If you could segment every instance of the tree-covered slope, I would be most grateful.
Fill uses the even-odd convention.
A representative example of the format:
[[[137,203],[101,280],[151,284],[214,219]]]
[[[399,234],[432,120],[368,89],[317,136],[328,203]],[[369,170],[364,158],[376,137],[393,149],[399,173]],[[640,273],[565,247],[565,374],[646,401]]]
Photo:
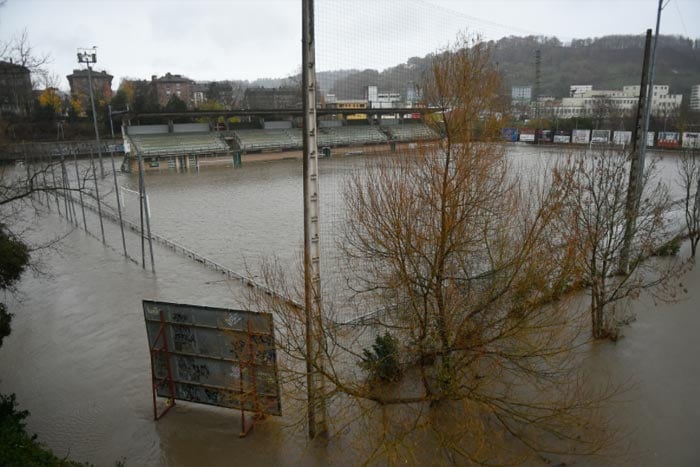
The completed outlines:
[[[616,89],[626,85],[639,84],[643,55],[644,35],[634,36],[607,36],[599,38],[574,40],[569,44],[562,44],[557,38],[535,37],[509,37],[491,42],[493,57],[503,74],[506,90],[512,85],[534,85],[535,75],[535,52],[540,49],[541,59],[541,95],[567,96],[571,84],[591,84],[597,89]],[[691,85],[700,84],[700,41],[676,36],[661,36],[657,51],[656,84],[669,84],[672,93],[689,94]],[[399,65],[382,71],[370,70],[357,71],[338,78],[329,90],[340,98],[363,98],[366,85],[377,85],[380,90],[404,93],[409,82],[420,83],[430,65],[431,55],[424,57],[414,57]]]

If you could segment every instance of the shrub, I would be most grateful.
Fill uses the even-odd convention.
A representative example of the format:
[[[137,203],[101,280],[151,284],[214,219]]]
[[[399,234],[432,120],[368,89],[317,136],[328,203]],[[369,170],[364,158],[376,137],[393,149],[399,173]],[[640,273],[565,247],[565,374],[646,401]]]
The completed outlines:
[[[364,349],[362,360],[359,365],[367,371],[371,379],[379,380],[389,382],[398,380],[402,372],[398,357],[398,343],[396,339],[387,332],[383,336],[378,335],[371,349]]]
[[[674,256],[678,254],[680,250],[681,243],[678,238],[675,238],[665,243],[657,249],[654,253],[655,256],[659,256],[663,257],[670,256]]]
[[[9,466],[82,466],[82,464],[56,457],[52,452],[39,444],[36,440],[36,435],[29,435],[26,431],[25,420],[30,412],[17,410],[16,399],[14,393],[8,396],[0,394],[0,464]]]

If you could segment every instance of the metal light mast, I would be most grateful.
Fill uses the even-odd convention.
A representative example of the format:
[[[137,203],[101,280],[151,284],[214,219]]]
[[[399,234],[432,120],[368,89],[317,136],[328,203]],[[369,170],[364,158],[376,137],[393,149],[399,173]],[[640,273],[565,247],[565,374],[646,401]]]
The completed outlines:
[[[319,370],[323,360],[323,351],[319,348],[322,341],[321,337],[322,321],[320,266],[319,189],[318,152],[316,130],[316,85],[314,19],[314,7],[313,0],[302,0],[302,88],[303,110],[303,178],[304,218],[304,270],[305,292],[305,339],[307,355],[308,429],[310,439],[326,433],[325,404],[323,397],[323,379]]]
[[[96,48],[94,47],[90,49],[83,48],[78,50],[77,57],[79,63],[85,63],[87,68],[90,100],[91,104],[93,121],[97,145],[98,159],[99,157],[101,178],[105,178],[101,149],[100,144],[100,140],[95,108],[90,63],[96,63]]]

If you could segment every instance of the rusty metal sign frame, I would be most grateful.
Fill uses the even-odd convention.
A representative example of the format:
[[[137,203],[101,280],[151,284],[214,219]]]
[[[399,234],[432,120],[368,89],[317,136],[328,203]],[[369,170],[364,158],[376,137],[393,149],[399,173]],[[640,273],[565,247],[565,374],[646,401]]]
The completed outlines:
[[[281,416],[281,400],[277,366],[273,320],[271,313],[258,313],[247,311],[158,301],[142,300],[151,360],[151,370],[154,412],[154,419],[158,421],[179,400],[241,410],[242,422],[241,437],[253,427],[245,425],[245,411],[254,412],[257,419],[267,414]],[[168,401],[164,410],[159,414],[156,402],[157,397],[165,397]]]

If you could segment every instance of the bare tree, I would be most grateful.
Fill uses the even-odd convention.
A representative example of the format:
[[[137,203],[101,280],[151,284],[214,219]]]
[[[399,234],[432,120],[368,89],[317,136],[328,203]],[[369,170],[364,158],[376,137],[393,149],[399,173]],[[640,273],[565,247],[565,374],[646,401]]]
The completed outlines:
[[[600,96],[593,99],[590,109],[591,118],[595,121],[595,130],[602,127],[604,128],[607,122],[611,120],[616,115],[617,111],[613,99],[606,96]]]
[[[73,193],[86,193],[87,172],[80,179],[69,181],[65,174],[64,166],[58,158],[51,159],[44,157],[40,158],[34,153],[31,160],[25,158],[24,165],[0,164],[0,291],[14,293],[13,286],[19,279],[23,271],[29,267],[37,272],[36,264],[30,257],[35,251],[53,247],[64,235],[60,235],[39,244],[27,241],[27,230],[20,221],[28,211],[36,215],[55,209],[77,226],[77,212],[71,198]],[[4,303],[0,302],[0,346],[4,337],[10,334],[12,314],[8,311]],[[0,150],[4,149],[0,143]]]
[[[360,326],[342,326],[351,310],[326,306],[316,326],[316,354],[308,354],[304,339],[304,315],[297,307],[264,294],[255,296],[261,309],[274,310],[280,331],[278,343],[285,355],[286,384],[303,392],[305,373],[302,362],[308,361],[324,379],[325,397],[337,435],[347,430],[372,435],[364,461],[479,464],[523,462],[532,455],[598,452],[606,441],[605,421],[595,419],[596,407],[608,394],[589,394],[576,364],[576,346],[582,342],[577,317],[561,299],[579,268],[576,251],[561,242],[555,231],[564,192],[547,177],[521,177],[505,157],[499,139],[499,77],[483,44],[473,43],[450,49],[434,57],[432,73],[424,86],[426,100],[439,111],[434,123],[444,137],[438,144],[421,146],[417,151],[368,161],[368,165],[350,178],[345,193],[347,220],[340,249],[345,259],[346,280],[354,292],[352,307],[366,310]],[[300,296],[301,287],[292,287],[279,266],[263,267],[264,282],[290,296]],[[377,366],[390,371],[362,372]],[[385,365],[401,365],[397,372]]]
[[[560,229],[563,239],[580,257],[582,283],[590,287],[591,302],[590,307],[592,334],[594,338],[617,338],[619,324],[630,317],[624,317],[620,308],[626,298],[635,297],[644,289],[669,292],[665,287],[681,266],[674,260],[665,265],[646,260],[665,244],[675,237],[667,215],[670,205],[667,187],[657,180],[653,162],[644,171],[638,215],[632,233],[632,242],[628,273],[616,275],[619,258],[624,245],[625,208],[629,162],[624,152],[602,147],[592,152],[582,151],[571,154],[566,162],[556,170],[557,183],[566,194],[561,213],[562,217]]]
[[[678,183],[683,191],[683,202],[686,226],[691,248],[691,255],[694,259],[696,255],[698,242],[700,242],[700,164],[694,150],[689,151],[684,151],[678,163]]]
[[[4,60],[12,61],[15,64],[23,66],[27,68],[33,76],[32,85],[36,88],[42,83],[49,80],[50,73],[46,67],[51,62],[51,56],[47,53],[38,53],[30,42],[27,30],[25,29],[20,33],[13,36],[10,40],[3,44],[0,44],[0,56]]]

